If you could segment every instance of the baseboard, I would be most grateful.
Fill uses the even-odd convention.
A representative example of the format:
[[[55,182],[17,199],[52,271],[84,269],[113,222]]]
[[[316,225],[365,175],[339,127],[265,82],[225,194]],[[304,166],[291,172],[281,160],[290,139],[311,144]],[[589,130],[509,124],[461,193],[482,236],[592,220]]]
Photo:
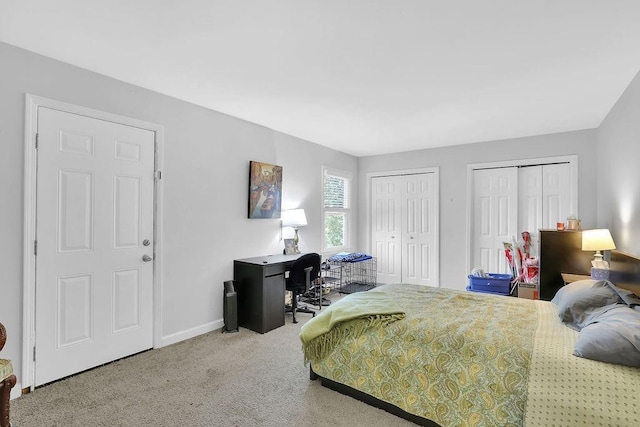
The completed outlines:
[[[215,321],[186,330],[182,331],[163,337],[162,340],[161,347],[173,344],[216,330],[221,329],[224,325],[224,319],[220,319]]]

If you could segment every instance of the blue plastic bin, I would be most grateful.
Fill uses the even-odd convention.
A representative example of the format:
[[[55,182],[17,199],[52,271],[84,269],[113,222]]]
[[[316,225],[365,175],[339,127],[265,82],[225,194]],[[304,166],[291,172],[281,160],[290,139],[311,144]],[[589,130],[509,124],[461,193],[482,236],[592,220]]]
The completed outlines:
[[[511,274],[495,274],[489,273],[487,277],[479,277],[470,275],[468,276],[469,282],[468,290],[478,292],[482,292],[505,295],[510,294],[510,286],[512,278]]]
[[[499,292],[495,292],[485,291],[476,290],[472,289],[469,285],[468,287],[467,285],[466,290],[471,292],[488,294],[492,295],[503,296],[507,296],[510,294],[507,294]]]

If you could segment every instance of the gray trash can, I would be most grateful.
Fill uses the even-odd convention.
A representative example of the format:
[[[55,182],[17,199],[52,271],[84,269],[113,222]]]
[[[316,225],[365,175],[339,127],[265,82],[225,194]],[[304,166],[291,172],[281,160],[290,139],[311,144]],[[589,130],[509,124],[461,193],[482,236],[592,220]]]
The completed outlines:
[[[224,281],[223,308],[224,325],[221,332],[239,332],[238,321],[238,311],[237,294],[235,290],[235,280]]]

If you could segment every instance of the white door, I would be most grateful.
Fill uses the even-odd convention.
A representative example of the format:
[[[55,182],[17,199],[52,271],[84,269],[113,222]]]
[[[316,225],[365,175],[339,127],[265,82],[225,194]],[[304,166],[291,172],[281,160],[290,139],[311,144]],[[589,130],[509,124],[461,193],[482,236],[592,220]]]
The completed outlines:
[[[153,257],[153,242],[154,132],[46,108],[38,107],[37,191],[37,240],[35,304],[35,386],[40,385],[152,347],[153,343],[153,262],[143,261],[143,256]]]
[[[566,163],[542,165],[543,193],[543,204],[542,223],[541,228],[550,229],[556,228],[558,222],[564,222],[570,214],[575,216],[576,212],[571,212],[571,193],[570,189],[571,175],[570,165]]]
[[[378,283],[409,283],[433,286],[438,286],[437,279],[438,257],[437,248],[437,200],[434,173],[423,173],[419,174],[376,177],[372,178],[372,253],[377,259]]]
[[[481,268],[490,273],[511,273],[504,252],[503,242],[512,242],[517,233],[518,181],[518,172],[516,167],[474,170],[473,175],[474,190],[473,199],[472,268]]]
[[[539,239],[538,230],[543,228],[543,177],[541,165],[522,167],[518,170],[518,232],[528,231],[534,244],[534,248],[538,248]],[[522,236],[514,236],[519,239]]]
[[[564,163],[553,164],[529,166],[519,168],[518,183],[519,181],[518,228],[519,232],[528,231],[531,235],[535,250],[539,249],[539,229],[555,229],[558,222],[564,222],[568,216],[572,214],[570,210],[570,163]]]
[[[402,262],[401,257],[402,249],[401,245],[402,233],[401,226],[402,222],[401,208],[402,202],[401,198],[402,192],[400,177],[390,176],[392,177],[376,177],[372,179],[372,233],[373,237],[372,254],[377,259],[377,282],[382,283],[402,283]]]
[[[402,176],[402,231],[402,282],[432,286],[438,286],[436,279],[436,259],[435,200],[434,173]]]

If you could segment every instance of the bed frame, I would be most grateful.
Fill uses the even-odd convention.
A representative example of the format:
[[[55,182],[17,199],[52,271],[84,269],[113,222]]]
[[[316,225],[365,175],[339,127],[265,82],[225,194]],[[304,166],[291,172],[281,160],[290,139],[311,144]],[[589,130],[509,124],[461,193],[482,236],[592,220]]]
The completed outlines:
[[[421,426],[432,427],[441,427],[440,425],[428,419],[409,413],[398,407],[387,402],[383,401],[354,388],[320,376],[314,372],[310,365],[310,380],[320,380],[322,386],[359,400],[369,405],[380,409]]]
[[[394,405],[383,401],[353,388],[320,376],[314,372],[310,365],[310,380],[319,380],[323,386],[361,401],[374,407],[382,409],[392,414],[421,426],[436,427],[440,427],[440,425],[431,420],[411,414]],[[609,280],[618,286],[622,288],[630,290],[640,297],[640,257],[639,257],[616,250],[611,251],[610,268],[610,275]]]

